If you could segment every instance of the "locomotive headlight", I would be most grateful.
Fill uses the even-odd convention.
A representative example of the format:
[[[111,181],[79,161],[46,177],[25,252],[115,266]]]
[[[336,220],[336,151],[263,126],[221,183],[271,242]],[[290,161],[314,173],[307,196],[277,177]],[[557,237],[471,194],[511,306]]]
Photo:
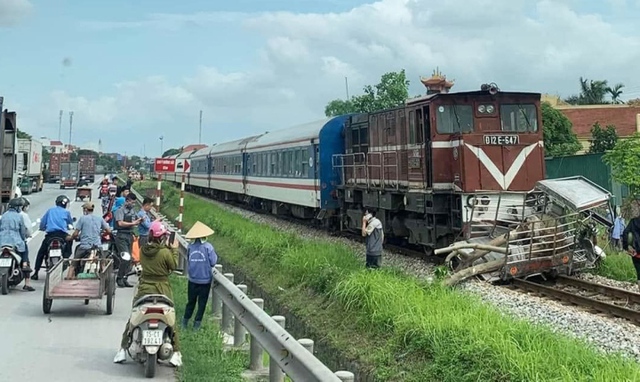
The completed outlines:
[[[492,105],[487,105],[486,108],[487,113],[491,113],[490,114],[494,112],[495,110],[494,106]]]
[[[485,111],[485,105],[479,105],[477,110],[478,110],[479,113],[484,113]]]

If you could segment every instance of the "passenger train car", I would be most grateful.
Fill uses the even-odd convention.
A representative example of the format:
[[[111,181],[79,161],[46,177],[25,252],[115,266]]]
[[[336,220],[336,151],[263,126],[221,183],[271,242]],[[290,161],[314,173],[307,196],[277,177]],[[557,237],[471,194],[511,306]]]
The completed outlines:
[[[272,213],[312,220],[329,228],[358,231],[364,210],[376,210],[388,237],[431,249],[448,245],[464,234],[471,207],[498,203],[484,191],[529,191],[545,176],[540,100],[540,93],[503,92],[492,85],[483,85],[480,91],[458,92],[438,92],[409,100],[403,106],[371,113],[338,116],[217,145],[194,152],[181,154],[181,158],[191,158],[191,172],[187,179],[186,190],[222,199],[238,201]],[[164,179],[180,183],[180,176],[165,174]],[[482,191],[480,200],[474,196]]]

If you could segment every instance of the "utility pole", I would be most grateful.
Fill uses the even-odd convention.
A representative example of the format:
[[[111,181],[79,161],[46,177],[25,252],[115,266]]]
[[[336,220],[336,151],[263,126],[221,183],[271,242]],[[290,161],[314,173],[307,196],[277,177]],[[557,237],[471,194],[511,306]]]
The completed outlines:
[[[204,111],[200,110],[199,127],[199,138],[198,143],[201,144],[202,126],[202,120],[203,112]]]
[[[58,140],[61,141],[61,131],[63,115],[63,110],[60,110],[59,113],[59,127]]]
[[[69,144],[69,149],[71,149],[72,128],[73,116],[74,112],[70,110],[69,115],[69,141],[68,146]]]
[[[349,98],[349,90],[348,79],[345,75],[345,81],[346,95],[346,99],[348,102]]]
[[[162,157],[163,151],[163,136],[160,136],[159,139],[160,139],[161,147],[160,157]]]

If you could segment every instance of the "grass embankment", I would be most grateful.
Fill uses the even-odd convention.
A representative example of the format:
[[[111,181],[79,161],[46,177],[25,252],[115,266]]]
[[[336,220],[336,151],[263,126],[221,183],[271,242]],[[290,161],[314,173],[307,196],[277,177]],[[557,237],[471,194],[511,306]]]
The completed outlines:
[[[241,374],[245,368],[246,354],[233,351],[224,352],[222,340],[219,334],[218,327],[208,310],[204,317],[202,327],[197,331],[192,331],[193,317],[187,330],[180,330],[179,334],[183,359],[183,365],[177,372],[180,381],[191,382],[207,382],[211,381],[230,382],[242,381]],[[181,323],[187,301],[187,281],[184,277],[172,276],[171,280],[176,308],[177,323]]]
[[[280,232],[266,225],[259,225],[198,198],[187,195],[185,202],[185,228],[199,220],[215,228],[217,234],[212,240],[222,258],[241,268],[272,295],[315,328],[321,329],[336,347],[373,369],[378,380],[389,381],[570,381],[621,381],[640,380],[640,365],[617,356],[602,356],[583,342],[554,334],[549,330],[503,316],[474,297],[434,285],[429,286],[396,270],[386,269],[373,272],[364,270],[362,262],[344,245],[322,241],[304,240],[293,234]],[[176,190],[165,183],[163,213],[170,215],[177,205]],[[154,186],[147,184],[140,189]]]
[[[637,282],[637,276],[630,255],[626,253],[606,248],[604,252],[608,254],[601,266],[596,269],[592,270],[592,273],[598,275],[612,279],[622,281],[634,283]]]

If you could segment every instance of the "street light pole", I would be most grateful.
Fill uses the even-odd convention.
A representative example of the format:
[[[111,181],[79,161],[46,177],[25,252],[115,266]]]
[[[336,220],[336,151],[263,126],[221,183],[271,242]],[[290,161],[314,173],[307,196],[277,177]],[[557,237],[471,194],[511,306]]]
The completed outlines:
[[[160,139],[161,147],[161,151],[160,155],[161,153],[160,157],[162,157],[163,153],[163,138],[165,137],[161,136],[158,138]]]

